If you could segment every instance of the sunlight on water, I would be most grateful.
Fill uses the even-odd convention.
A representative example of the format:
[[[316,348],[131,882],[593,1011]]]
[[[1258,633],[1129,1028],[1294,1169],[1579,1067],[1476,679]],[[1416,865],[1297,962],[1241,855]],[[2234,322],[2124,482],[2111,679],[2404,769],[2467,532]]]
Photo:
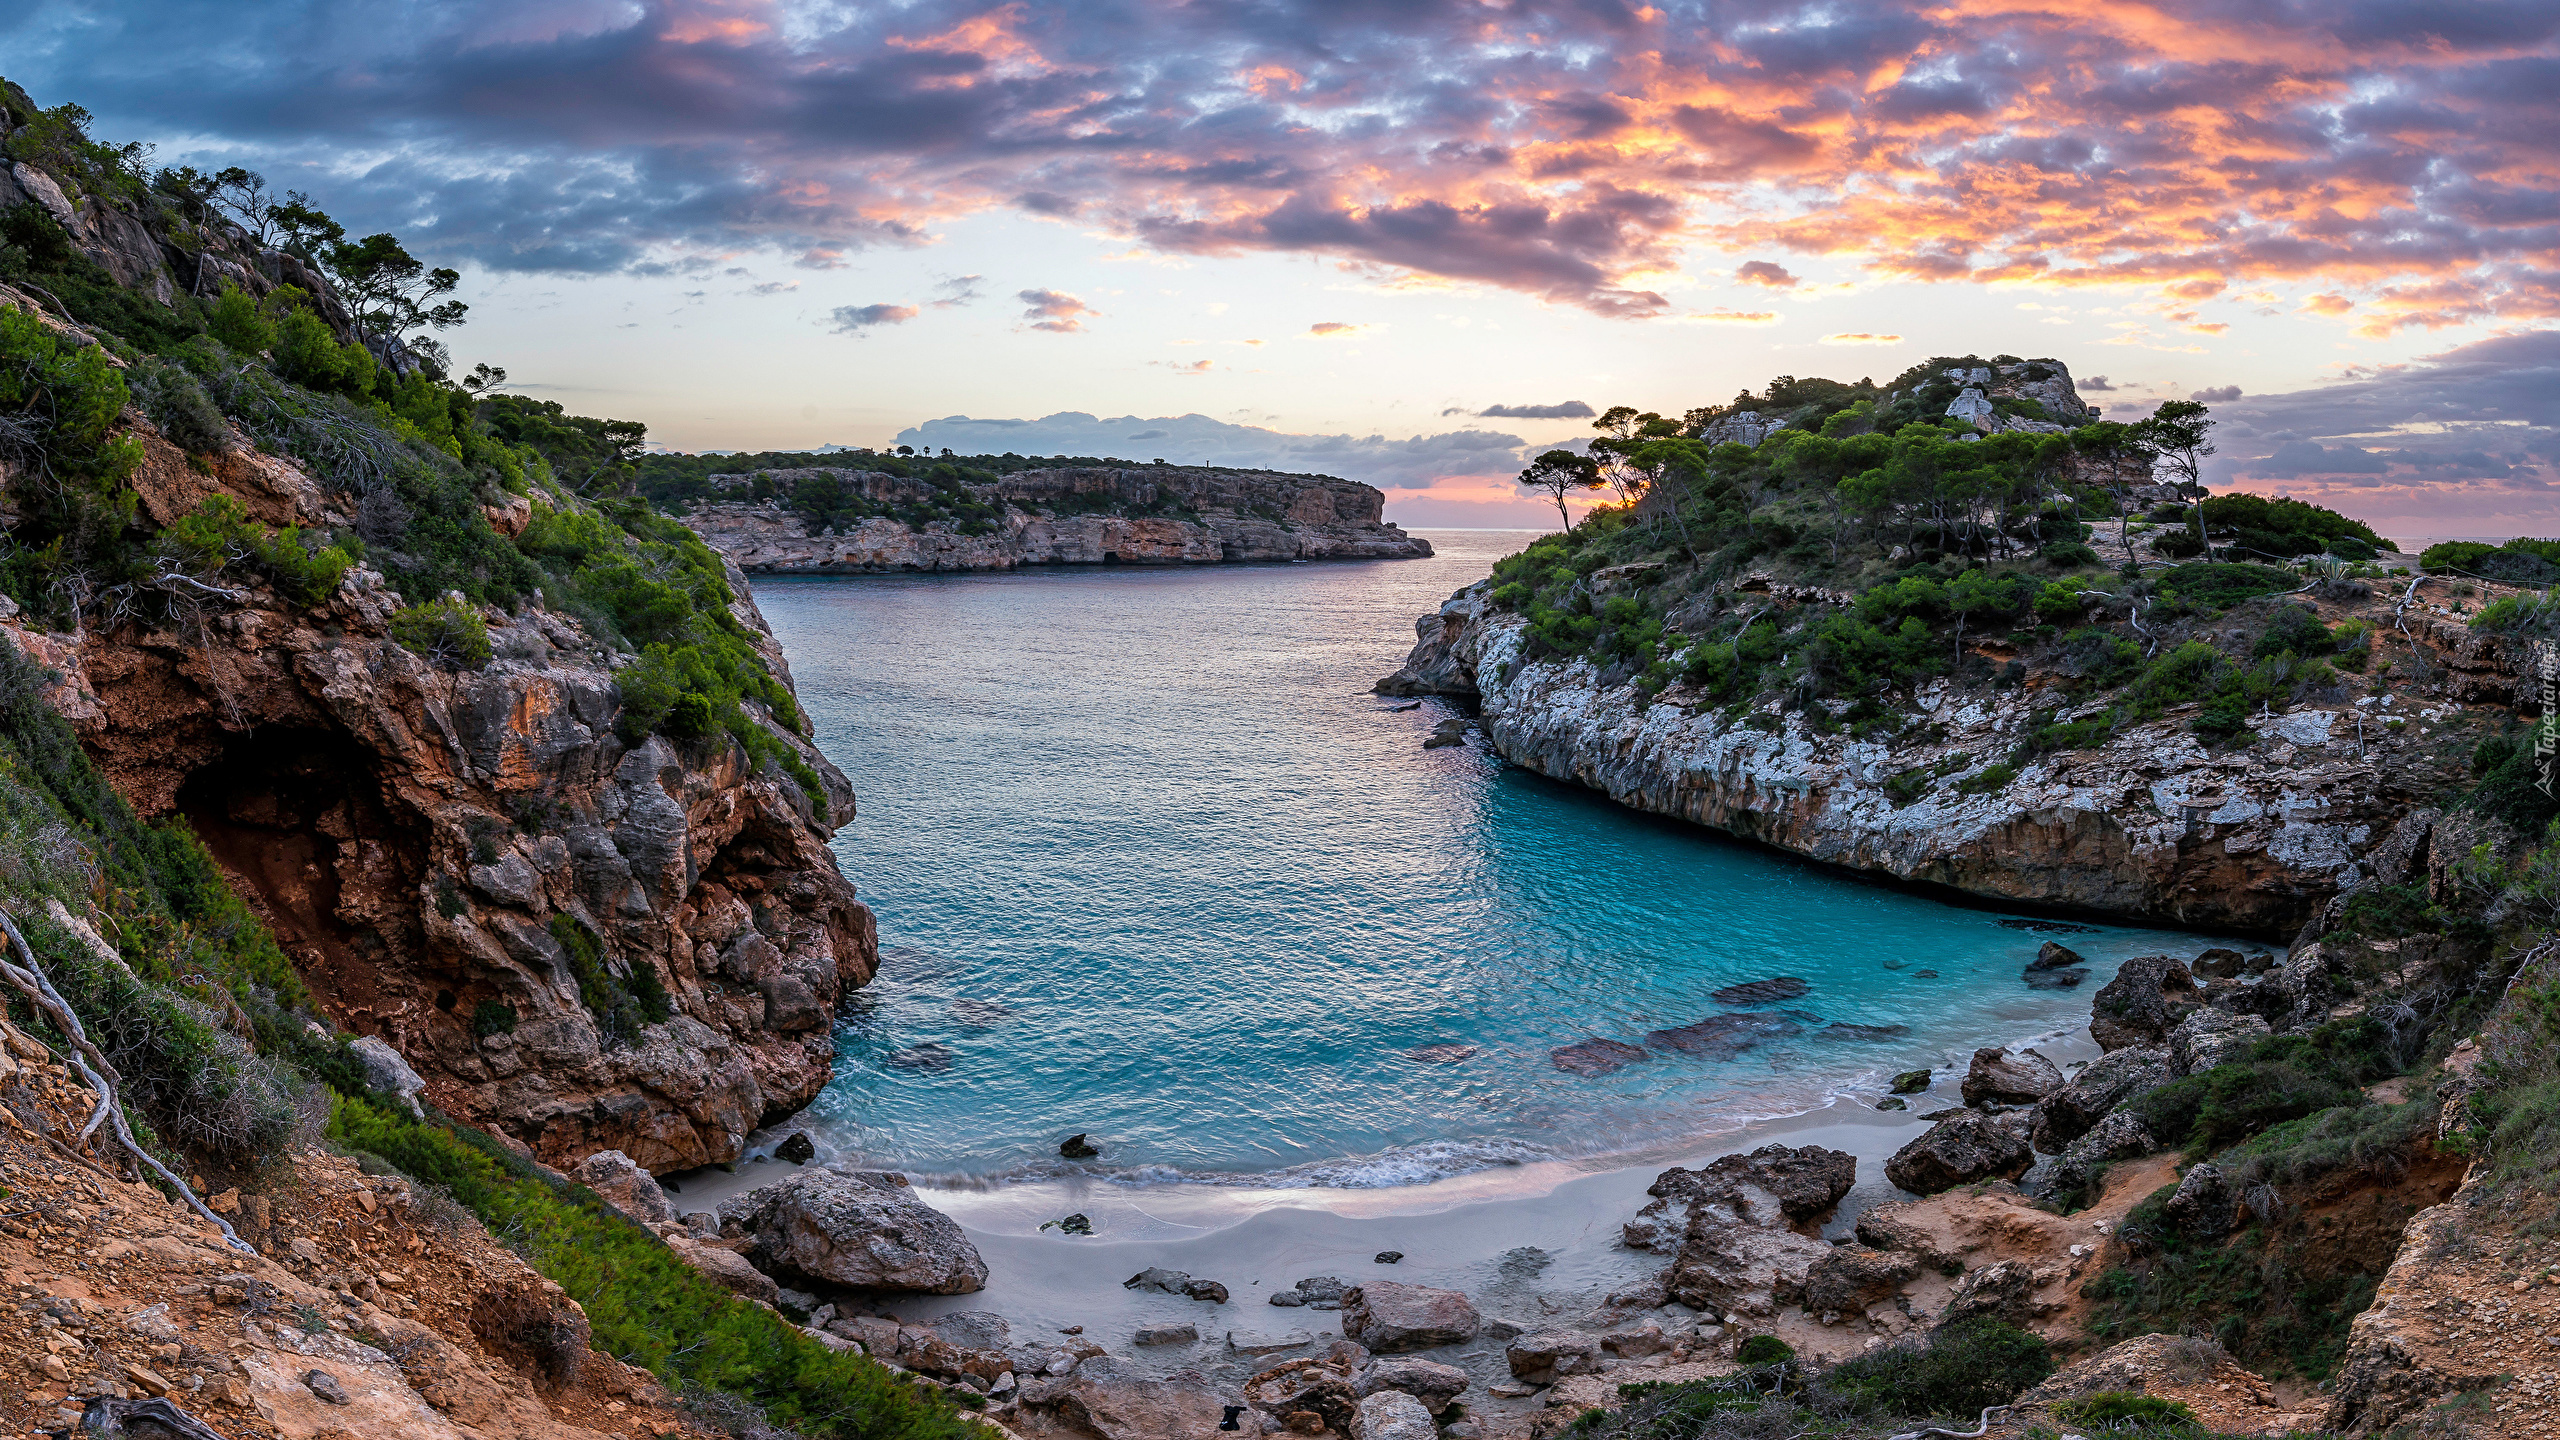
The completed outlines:
[[[1750,1117],[1792,1113],[1862,1079],[2080,1024],[2091,992],[2030,992],[2018,974],[2044,937],[1977,910],[1860,882],[1508,768],[1479,748],[1421,750],[1442,705],[1399,713],[1367,687],[1402,662],[1415,619],[1528,537],[1500,532],[1433,532],[1439,558],[1412,562],[759,582],[756,596],[784,643],[821,746],[854,782],[861,813],[835,840],[845,869],[880,916],[883,972],[844,1012],[836,1082],[807,1116],[834,1146],[916,1172],[1002,1177],[1054,1173],[1060,1138],[1088,1131],[1105,1150],[1094,1168],[1128,1179],[1349,1186],[1416,1183],[1489,1165],[1637,1150]],[[1595,1036],[1642,1044],[1643,1034],[1730,1012],[1711,991],[1780,975],[1811,982],[1803,998],[1747,1008],[1773,1032],[1725,1058],[1665,1054],[1597,1078],[1560,1072],[1548,1051]],[[2100,966],[2153,949],[2193,953],[2196,937],[2108,928],[2065,938]],[[1902,1027],[1880,1038],[1830,1027]]]

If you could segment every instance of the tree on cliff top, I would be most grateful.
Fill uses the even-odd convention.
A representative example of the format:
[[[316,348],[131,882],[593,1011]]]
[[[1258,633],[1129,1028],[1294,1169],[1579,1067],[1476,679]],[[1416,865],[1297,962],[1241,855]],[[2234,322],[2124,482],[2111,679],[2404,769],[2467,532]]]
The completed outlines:
[[[1564,502],[1575,491],[1599,489],[1606,485],[1597,463],[1591,457],[1556,448],[1541,455],[1517,476],[1517,485],[1550,496],[1557,505],[1565,527],[1570,530],[1573,522]]]

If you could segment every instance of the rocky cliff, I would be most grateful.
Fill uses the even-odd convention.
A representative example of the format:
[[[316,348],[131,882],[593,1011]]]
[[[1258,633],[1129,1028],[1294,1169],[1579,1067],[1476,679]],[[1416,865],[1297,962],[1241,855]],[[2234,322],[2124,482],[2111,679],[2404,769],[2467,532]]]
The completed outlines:
[[[484,613],[495,658],[478,670],[433,664],[389,636],[399,598],[359,566],[317,605],[298,605],[257,579],[239,579],[168,621],[45,634],[8,606],[0,635],[58,675],[51,697],[121,794],[146,818],[184,815],[267,918],[330,1017],[349,1032],[386,1039],[424,1076],[429,1099],[558,1163],[617,1148],[658,1170],[732,1160],[752,1128],[808,1103],[828,1080],[835,1002],[875,968],[874,926],[825,845],[855,803],[848,786],[804,738],[756,706],[754,716],[821,778],[824,810],[779,766],[759,766],[724,735],[690,743],[622,737],[616,668],[636,658],[599,643],[575,618],[533,605]],[[163,441],[138,410],[121,422],[145,450],[133,483],[144,517],[165,526],[217,495],[237,502],[258,525],[347,526],[358,497],[322,486],[294,462],[242,444],[193,458]],[[787,685],[781,654],[733,572],[734,611]],[[501,530],[522,528],[530,505],[521,497],[489,516]]]
[[[1412,558],[1430,555],[1431,546],[1382,520],[1383,495],[1372,487],[1329,477],[1173,466],[1060,468],[1016,472],[997,483],[960,486],[968,499],[997,517],[974,524],[916,518],[915,508],[943,494],[929,483],[877,472],[819,469],[760,472],[761,478],[784,485],[816,478],[830,479],[884,511],[853,523],[817,525],[783,500],[714,500],[695,506],[685,523],[748,574],[814,574],[1007,569],[1041,564],[1205,564],[1225,562]],[[714,477],[739,490],[754,476]]]
[[[1898,740],[1864,739],[1830,722],[1848,703],[1798,710],[1779,700],[1718,710],[1681,685],[1649,696],[1634,676],[1608,674],[1587,659],[1527,659],[1529,622],[1493,604],[1491,580],[1468,588],[1417,623],[1418,641],[1405,666],[1378,686],[1386,694],[1438,694],[1480,705],[1483,741],[1508,760],[1649,812],[1671,815],[1848,868],[2006,901],[2288,937],[2336,893],[2372,876],[2374,851],[2402,816],[2466,773],[2435,728],[2460,722],[2461,702],[2511,697],[2502,654],[2449,623],[2420,637],[2462,638],[2454,698],[2399,713],[2341,694],[2334,704],[2251,717],[2246,744],[2207,748],[2188,728],[2193,706],[2121,731],[2097,748],[2056,750],[2003,772],[2033,716],[2068,724],[2080,711],[2051,712],[2050,675],[2008,688],[1930,683],[1911,699],[1925,721]],[[1836,604],[1843,597],[1756,580],[1742,583],[1780,606]]]

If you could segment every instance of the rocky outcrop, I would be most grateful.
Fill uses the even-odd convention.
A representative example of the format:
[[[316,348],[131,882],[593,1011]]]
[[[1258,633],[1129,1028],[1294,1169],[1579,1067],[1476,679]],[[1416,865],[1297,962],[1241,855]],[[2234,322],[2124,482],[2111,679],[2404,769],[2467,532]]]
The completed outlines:
[[[1587,660],[1527,659],[1527,621],[1491,603],[1491,582],[1479,582],[1417,622],[1417,643],[1403,668],[1378,684],[1381,693],[1445,695],[1478,702],[1484,742],[1512,763],[1601,791],[1629,807],[1680,818],[1849,868],[2011,901],[2264,934],[2290,935],[2337,893],[2370,877],[2367,855],[2419,796],[2423,741],[2416,730],[2357,729],[2349,712],[2315,707],[2251,719],[2246,744],[2208,750],[2180,716],[2124,727],[2102,746],[2026,757],[2009,778],[1969,789],[1965,783],[2011,752],[2028,721],[2054,704],[2029,688],[1968,693],[1932,680],[1912,698],[1927,723],[1905,744],[1860,739],[1769,701],[1749,714],[1729,714],[1678,685],[1649,696],[1633,673],[1605,672]],[[1923,770],[1937,776],[1899,806],[1885,782]]]
[[[2151,955],[2127,960],[2093,999],[2090,1033],[2103,1049],[2111,1051],[2131,1046],[2165,1048],[2171,1034],[2202,1002],[2188,965],[2168,955]]]
[[[988,1267],[955,1221],[918,1199],[902,1174],[809,1171],[723,1202],[718,1211],[724,1234],[732,1231],[751,1242],[748,1258],[767,1273],[825,1281],[848,1287],[934,1294],[970,1293],[985,1288]]]
[[[712,500],[694,507],[685,522],[733,563],[750,574],[815,574],[995,570],[1058,564],[1211,564],[1220,562],[1413,558],[1431,555],[1430,544],[1382,520],[1383,494],[1372,487],[1330,477],[1176,466],[1058,468],[1015,472],[995,484],[962,485],[971,501],[994,508],[1000,518],[973,535],[959,521],[910,521],[879,513],[850,526],[812,529],[805,518],[779,501]],[[933,501],[947,493],[923,482],[878,472],[813,469],[760,472],[778,485],[823,476],[891,511]]]
[[[875,926],[825,844],[854,806],[849,786],[803,736],[748,707],[819,778],[819,796],[725,738],[686,746],[620,734],[619,656],[568,616],[533,606],[484,612],[495,657],[480,670],[441,669],[388,638],[399,599],[374,572],[357,567],[318,605],[296,605],[256,581],[194,622],[51,635],[8,618],[0,637],[55,676],[46,694],[120,793],[147,819],[183,816],[265,920],[330,1019],[414,1069],[396,1084],[563,1167],[610,1148],[654,1172],[736,1159],[749,1132],[810,1102],[830,1076],[832,1011],[876,966]],[[144,514],[164,525],[220,494],[265,526],[341,527],[350,522],[352,497],[325,492],[294,463],[243,448],[195,464],[127,412],[146,455],[134,482]],[[738,576],[731,610],[786,685],[789,670]]]
[[[2082,1068],[2070,1081],[2045,1096],[2037,1105],[2031,1140],[2036,1150],[2057,1154],[2089,1131],[2116,1108],[2175,1079],[2167,1053],[2154,1049],[2129,1048],[2111,1052]]]
[[[1707,1205],[1719,1205],[1759,1226],[1812,1221],[1830,1212],[1855,1184],[1857,1159],[1849,1153],[1810,1146],[1768,1145],[1744,1155],[1724,1155],[1697,1171],[1676,1167],[1661,1173],[1647,1191],[1652,1198],[1622,1230],[1622,1244],[1669,1255],[1681,1247],[1693,1213]]]
[[[1959,1092],[1967,1106],[2003,1105],[2010,1106],[2034,1105],[2065,1083],[2060,1069],[2038,1051],[2028,1049],[2014,1054],[2002,1048],[1988,1047],[1975,1050]]]
[[[1897,1187],[1926,1196],[1961,1185],[1988,1180],[2015,1180],[2033,1164],[2033,1153],[2024,1132],[2023,1116],[1996,1117],[1967,1112],[1942,1121],[1887,1159],[1885,1174]]]

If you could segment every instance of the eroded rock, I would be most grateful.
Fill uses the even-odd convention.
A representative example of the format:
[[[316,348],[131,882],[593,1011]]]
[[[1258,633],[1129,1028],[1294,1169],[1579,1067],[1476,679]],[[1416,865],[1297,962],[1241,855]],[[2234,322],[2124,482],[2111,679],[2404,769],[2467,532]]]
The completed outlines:
[[[969,1293],[984,1288],[988,1268],[956,1222],[919,1200],[901,1175],[814,1169],[723,1202],[717,1209],[723,1223],[740,1225],[753,1244],[748,1256],[762,1269],[819,1279],[846,1286],[945,1294]]]
[[[1958,1185],[1993,1179],[2014,1180],[2033,1164],[2033,1152],[2018,1122],[2026,1117],[1996,1117],[1967,1112],[1941,1121],[1886,1160],[1886,1177],[1901,1188],[1922,1195],[1935,1194]]]
[[[1475,1337],[1482,1328],[1483,1320],[1465,1295],[1457,1291],[1374,1280],[1344,1292],[1341,1333],[1377,1354],[1390,1354],[1462,1343]]]
[[[2197,1005],[2195,981],[2185,963],[2167,955],[2152,955],[2126,960],[2115,977],[2093,997],[2091,1034],[2108,1051],[2134,1046],[2165,1047],[2169,1034]]]
[[[2059,1153],[2116,1108],[2168,1083],[2173,1077],[2168,1051],[2145,1047],[2129,1047],[2102,1055],[2040,1101],[2036,1108],[2032,1145],[2044,1153]]]
[[[2063,1085],[2063,1077],[2058,1067],[2034,1049],[2013,1053],[1995,1046],[1975,1050],[1960,1092],[1966,1105],[2032,1105]]]

